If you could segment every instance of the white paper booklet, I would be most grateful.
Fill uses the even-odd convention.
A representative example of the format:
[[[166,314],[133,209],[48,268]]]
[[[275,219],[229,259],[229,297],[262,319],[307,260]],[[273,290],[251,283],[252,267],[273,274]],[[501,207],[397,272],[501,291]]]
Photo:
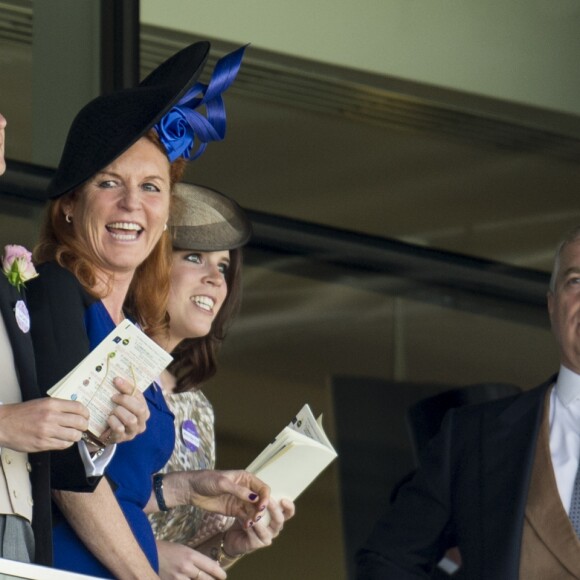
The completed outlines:
[[[322,415],[316,421],[309,405],[306,404],[293,419],[248,467],[247,471],[253,473],[270,486],[272,496],[278,500],[284,498],[295,500],[330,463],[336,458],[337,454],[325,433],[322,424]]]
[[[47,392],[50,396],[63,399],[79,401],[89,408],[90,415],[88,435],[100,442],[100,436],[107,427],[107,420],[115,405],[110,398],[119,391],[113,386],[113,379],[117,377],[124,379],[142,392],[155,380],[171,361],[172,357],[131,322],[125,319],[113,331],[70,372]]]

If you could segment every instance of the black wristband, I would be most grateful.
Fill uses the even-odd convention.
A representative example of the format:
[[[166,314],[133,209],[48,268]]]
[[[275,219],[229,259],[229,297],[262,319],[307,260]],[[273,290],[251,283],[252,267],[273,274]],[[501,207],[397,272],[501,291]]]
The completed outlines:
[[[158,506],[160,510],[165,512],[169,510],[165,502],[163,492],[163,474],[158,473],[153,476],[153,488]]]

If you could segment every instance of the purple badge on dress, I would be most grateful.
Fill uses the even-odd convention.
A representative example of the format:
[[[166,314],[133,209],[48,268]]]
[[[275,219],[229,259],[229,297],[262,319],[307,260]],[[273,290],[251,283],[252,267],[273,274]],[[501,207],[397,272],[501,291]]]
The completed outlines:
[[[26,306],[25,302],[22,300],[18,300],[16,303],[14,308],[15,316],[18,326],[23,333],[27,333],[30,329],[30,320],[29,313]]]
[[[181,428],[181,433],[183,442],[190,451],[195,452],[199,448],[200,442],[200,436],[196,424],[192,420],[188,419],[183,422]]]

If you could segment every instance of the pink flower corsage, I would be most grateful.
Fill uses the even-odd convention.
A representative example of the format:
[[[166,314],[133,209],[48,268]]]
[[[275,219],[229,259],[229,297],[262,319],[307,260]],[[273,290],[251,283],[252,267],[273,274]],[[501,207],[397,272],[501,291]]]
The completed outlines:
[[[27,281],[39,276],[32,262],[32,255],[27,249],[19,245],[6,245],[4,255],[2,259],[2,265],[3,271],[10,283],[20,291]]]

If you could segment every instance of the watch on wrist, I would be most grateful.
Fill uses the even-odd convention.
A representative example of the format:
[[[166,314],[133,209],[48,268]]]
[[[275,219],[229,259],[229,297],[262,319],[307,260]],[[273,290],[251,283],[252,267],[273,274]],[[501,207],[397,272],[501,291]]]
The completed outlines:
[[[170,511],[165,502],[163,491],[163,480],[164,474],[157,473],[153,477],[153,488],[157,503],[160,510],[165,512]]]

